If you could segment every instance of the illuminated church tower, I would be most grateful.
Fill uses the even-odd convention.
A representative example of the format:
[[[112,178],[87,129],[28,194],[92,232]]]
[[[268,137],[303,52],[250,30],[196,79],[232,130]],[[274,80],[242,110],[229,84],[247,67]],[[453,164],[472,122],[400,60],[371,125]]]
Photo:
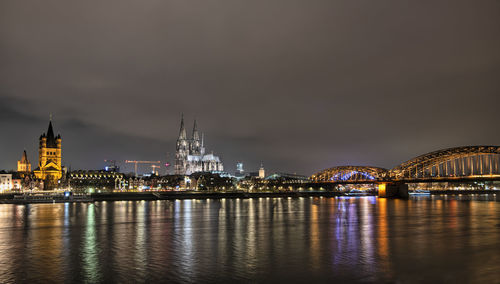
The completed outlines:
[[[190,142],[187,138],[187,135],[186,130],[184,126],[184,120],[182,115],[179,136],[176,143],[176,147],[175,170],[175,174],[185,174],[186,170],[187,162],[187,156],[189,155],[190,147]]]
[[[62,167],[61,163],[62,157],[61,144],[62,140],[60,135],[55,136],[53,130],[52,124],[50,120],[47,133],[42,134],[39,139],[39,159],[38,168],[34,170],[35,177],[40,180],[44,180],[44,189],[52,189],[56,187],[58,182],[62,176]]]
[[[199,133],[198,134],[196,119],[194,122],[192,137],[190,145],[190,155],[201,155],[201,143]]]
[[[31,172],[31,164],[27,156],[26,150],[24,150],[21,160],[18,161],[17,165],[17,172],[23,173],[27,173]]]

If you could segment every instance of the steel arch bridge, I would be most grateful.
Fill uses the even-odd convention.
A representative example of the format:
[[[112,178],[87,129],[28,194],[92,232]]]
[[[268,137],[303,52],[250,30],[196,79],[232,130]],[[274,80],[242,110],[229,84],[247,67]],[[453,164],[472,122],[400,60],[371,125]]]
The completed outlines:
[[[378,167],[360,166],[341,166],[329,168],[312,175],[310,179],[314,182],[319,183],[384,183],[394,181],[419,182],[427,182],[447,180],[461,180],[488,179],[500,180],[500,146],[466,146],[445,149],[432,152],[419,156],[403,163],[390,170]]]
[[[405,180],[409,179],[413,180],[439,178],[470,178],[484,176],[492,176],[499,175],[500,150],[500,146],[465,146],[445,149],[432,152],[419,156],[403,163],[389,171],[390,179]]]
[[[376,167],[362,166],[339,166],[326,169],[311,176],[312,180],[316,182],[330,182],[345,183],[354,182],[358,183],[363,182],[375,182],[383,179],[388,174],[388,170],[383,168]]]

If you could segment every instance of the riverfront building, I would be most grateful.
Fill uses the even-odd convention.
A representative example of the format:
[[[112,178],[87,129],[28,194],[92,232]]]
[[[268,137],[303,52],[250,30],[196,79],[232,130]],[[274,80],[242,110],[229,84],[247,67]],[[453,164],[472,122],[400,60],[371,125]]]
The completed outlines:
[[[0,173],[0,192],[6,191],[7,190],[11,190],[13,187],[12,178],[12,174],[4,173]]]
[[[123,189],[124,187],[125,178],[124,174],[115,172],[97,170],[95,171],[73,171],[68,174],[68,179],[69,187],[73,190],[77,191],[96,192],[111,192],[114,190]]]

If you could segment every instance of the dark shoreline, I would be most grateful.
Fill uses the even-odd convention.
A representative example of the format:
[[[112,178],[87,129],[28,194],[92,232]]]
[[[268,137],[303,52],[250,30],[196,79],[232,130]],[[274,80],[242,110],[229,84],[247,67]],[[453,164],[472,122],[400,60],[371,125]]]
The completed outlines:
[[[347,196],[343,193],[330,191],[309,191],[267,192],[252,193],[244,192],[176,192],[170,191],[164,192],[161,191],[157,192],[127,192],[105,193],[95,193],[91,194],[92,201],[66,200],[57,200],[54,202],[83,202],[106,201],[135,201],[146,200],[144,201],[161,200],[208,199],[240,198],[244,199],[255,198],[285,198],[289,197],[293,198],[306,197],[328,197]],[[452,195],[491,194],[500,193],[500,191],[492,190],[435,190],[430,192],[433,195]],[[33,200],[14,199],[14,193],[0,194],[0,204],[18,204],[41,203]],[[364,196],[376,196],[376,194],[372,193]],[[47,204],[52,202],[43,202]]]

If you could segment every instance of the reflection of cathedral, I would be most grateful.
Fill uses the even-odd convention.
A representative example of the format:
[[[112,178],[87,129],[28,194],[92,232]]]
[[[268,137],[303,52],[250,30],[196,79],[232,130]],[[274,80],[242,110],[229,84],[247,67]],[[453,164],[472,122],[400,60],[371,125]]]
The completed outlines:
[[[203,136],[200,138],[197,128],[196,120],[194,123],[192,137],[192,138],[188,140],[183,118],[181,120],[180,132],[176,147],[175,174],[184,175],[188,175],[197,172],[223,171],[223,165],[218,156],[211,154],[205,154]]]

